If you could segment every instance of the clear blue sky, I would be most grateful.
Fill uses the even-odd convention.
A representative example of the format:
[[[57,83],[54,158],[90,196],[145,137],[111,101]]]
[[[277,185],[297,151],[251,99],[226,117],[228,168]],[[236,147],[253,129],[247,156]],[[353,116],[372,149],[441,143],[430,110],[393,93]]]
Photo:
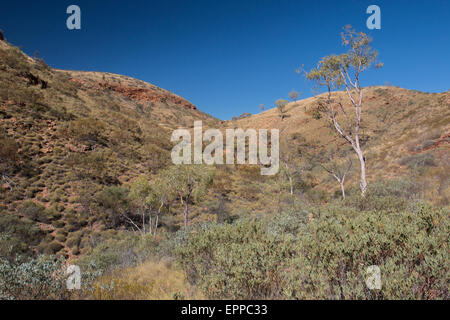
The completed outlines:
[[[344,25],[349,24],[373,36],[375,47],[385,65],[383,69],[365,74],[363,78],[364,85],[382,85],[388,83],[410,89],[433,92],[441,92],[450,89],[450,0],[413,1],[409,0],[382,1],[348,0],[271,1],[261,0],[160,0],[156,1],[76,0],[36,1],[3,1],[0,12],[0,26],[9,42],[22,47],[25,52],[31,55],[37,50],[47,63],[55,68],[112,72],[138,78],[172,91],[188,99],[202,110],[221,119],[229,119],[244,112],[257,113],[261,104],[271,107],[277,98],[288,98],[288,92],[295,89],[304,93],[303,97],[311,96],[311,85],[293,71],[302,64],[309,69],[324,55],[342,52],[339,33]],[[80,5],[82,12],[82,31],[69,31],[66,27],[66,8],[71,4]],[[382,30],[371,30],[366,29],[366,7],[374,3],[381,7]]]

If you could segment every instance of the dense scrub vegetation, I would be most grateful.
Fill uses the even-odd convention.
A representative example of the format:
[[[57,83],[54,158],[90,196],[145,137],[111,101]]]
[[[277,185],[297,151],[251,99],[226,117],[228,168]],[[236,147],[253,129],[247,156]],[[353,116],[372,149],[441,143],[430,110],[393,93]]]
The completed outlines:
[[[89,285],[82,293],[84,298],[112,299],[204,298],[219,299],[448,299],[449,262],[448,239],[450,228],[448,207],[438,208],[409,197],[402,181],[387,181],[383,185],[392,185],[390,192],[398,191],[395,198],[387,195],[385,189],[371,188],[363,209],[359,193],[356,189],[346,203],[336,200],[324,205],[307,205],[270,215],[262,214],[221,223],[198,223],[174,233],[163,231],[157,236],[126,231],[92,235],[88,251],[76,261],[86,275],[92,275],[94,269],[100,277],[87,277]],[[24,272],[24,282],[4,283],[18,292],[27,286],[27,277],[34,277],[29,269],[49,275],[58,264],[40,268],[39,259],[25,262],[3,260],[1,272]],[[367,267],[377,265],[381,270],[382,290],[369,290],[366,284]],[[23,297],[46,298],[69,298],[68,293],[58,287],[46,289],[39,297],[27,292]],[[37,264],[39,268],[29,268],[29,264]]]
[[[357,211],[351,208],[333,205],[312,209],[313,214],[310,223],[301,223],[297,213],[284,214],[265,223],[259,220],[243,220],[230,225],[217,225],[192,235],[185,246],[181,246],[176,252],[191,282],[198,284],[207,297],[223,299],[276,299],[280,298],[311,299],[448,299],[448,270],[446,266],[449,257],[447,250],[449,225],[447,211],[417,204],[408,210],[396,212],[382,211]],[[364,282],[367,277],[366,268],[372,265],[380,266],[382,274],[382,290],[369,290]]]

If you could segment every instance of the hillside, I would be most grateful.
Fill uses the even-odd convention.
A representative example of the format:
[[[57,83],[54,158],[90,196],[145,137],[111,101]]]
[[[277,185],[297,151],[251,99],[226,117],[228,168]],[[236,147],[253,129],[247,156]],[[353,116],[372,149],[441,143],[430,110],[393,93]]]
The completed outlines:
[[[450,93],[425,93],[391,86],[368,87],[364,91],[364,104],[362,128],[362,138],[368,169],[368,179],[374,181],[378,179],[386,179],[409,175],[420,166],[428,172],[419,174],[421,180],[427,183],[426,192],[428,197],[438,199],[444,203],[448,203],[450,194],[450,161],[449,157],[450,145]],[[275,128],[280,130],[281,139],[285,141],[284,151],[286,154],[286,142],[292,147],[301,136],[306,152],[330,145],[336,145],[346,148],[346,142],[331,128],[327,119],[317,111],[317,100],[325,95],[289,103],[285,108],[282,120],[276,108],[249,117],[228,122],[226,127],[253,128]],[[354,111],[345,92],[335,92],[332,97],[342,102],[347,113],[351,115]],[[315,174],[318,184],[324,179],[329,181],[325,184],[326,188],[335,188],[333,179],[329,180],[324,172]],[[357,177],[358,166],[354,165],[352,173]],[[339,121],[345,120],[341,113]]]
[[[17,214],[28,222],[36,221],[40,236],[30,242],[35,245],[41,242],[40,250],[47,252],[57,252],[70,234],[87,226],[88,218],[80,213],[84,198],[91,196],[106,186],[126,183],[143,174],[152,175],[169,164],[172,145],[169,140],[172,129],[180,127],[192,127],[194,120],[201,119],[206,125],[217,126],[220,121],[198,110],[192,103],[177,95],[148,83],[128,77],[106,73],[55,70],[47,66],[43,60],[26,56],[17,48],[4,41],[0,41],[0,107],[1,175],[0,209],[3,219],[5,212]],[[70,254],[71,249],[67,247],[65,251]],[[55,249],[49,248],[52,243]]]
[[[316,163],[306,163],[300,153],[320,153],[331,145],[345,147],[345,143],[330,128],[327,121],[317,111],[317,98],[310,98],[287,104],[282,120],[276,108],[236,121],[220,121],[200,111],[188,101],[168,91],[136,79],[108,73],[54,70],[41,60],[28,57],[6,42],[0,42],[1,129],[4,163],[0,209],[35,222],[41,235],[39,248],[44,252],[56,252],[60,249],[69,254],[78,253],[79,241],[75,247],[68,239],[82,239],[88,225],[98,232],[111,228],[101,208],[93,215],[91,206],[103,190],[111,186],[126,186],[142,175],[155,177],[159,171],[170,166],[170,131],[179,127],[192,127],[194,120],[203,120],[205,127],[228,128],[281,129],[281,175],[273,177],[261,177],[257,166],[218,166],[215,170],[215,178],[204,201],[192,207],[192,222],[215,221],[261,212],[270,213],[291,205],[293,198],[281,191],[291,189],[284,180],[283,161],[293,155],[295,164],[302,172],[294,176],[292,190],[303,200],[313,199],[322,201],[338,195],[338,184]],[[371,87],[365,89],[364,102],[363,141],[366,154],[369,181],[414,176],[421,196],[440,204],[447,204],[449,200],[449,171],[450,93],[430,94],[393,87]],[[176,202],[161,223],[168,228],[178,228],[182,221]],[[358,166],[354,164],[346,183],[348,189],[357,186]],[[342,101],[348,112],[352,113],[344,92],[335,92],[334,96]]]
[[[92,288],[72,298],[121,299],[201,298],[230,299],[398,299],[406,296],[431,299],[448,297],[448,207],[450,195],[450,93],[426,93],[389,86],[364,88],[362,135],[369,183],[368,196],[361,197],[358,187],[358,166],[355,161],[345,184],[349,196],[343,201],[336,181],[321,167],[334,163],[338,166],[354,156],[317,108],[317,97],[288,103],[281,115],[276,108],[233,121],[221,121],[202,112],[184,98],[151,84],[124,76],[107,73],[55,70],[40,59],[28,57],[17,48],[0,39],[0,256],[3,270],[9,270],[13,276],[0,278],[1,283],[14,279],[22,263],[9,263],[18,256],[39,266],[47,260],[33,260],[33,257],[62,257],[81,266],[86,275],[94,269],[104,275],[86,282]],[[173,166],[170,158],[172,130],[180,127],[191,128],[195,120],[202,120],[204,128],[279,129],[281,141],[280,172],[273,176],[261,176],[259,165]],[[390,281],[382,293],[366,290],[364,266],[375,264],[387,269]],[[37,298],[18,284],[19,290],[0,297]],[[353,113],[344,92],[334,92],[333,97],[342,103],[347,114]],[[61,292],[37,293],[38,297],[51,298],[68,297],[62,288]],[[331,147],[341,151],[333,160],[326,157]],[[54,274],[44,267],[43,279],[52,279]],[[345,122],[342,113],[338,120]]]

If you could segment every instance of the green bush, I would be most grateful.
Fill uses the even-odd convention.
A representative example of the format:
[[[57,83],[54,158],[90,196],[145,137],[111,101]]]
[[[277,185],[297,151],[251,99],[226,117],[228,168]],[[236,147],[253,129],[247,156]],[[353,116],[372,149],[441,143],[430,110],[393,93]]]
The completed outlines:
[[[61,215],[55,207],[52,207],[47,209],[43,206],[30,200],[23,203],[19,210],[25,217],[33,221],[45,223],[50,223],[61,218]]]
[[[0,258],[0,300],[64,300],[76,298],[83,299],[90,297],[92,291],[90,288],[93,280],[102,274],[91,269],[88,269],[82,273],[81,286],[81,290],[68,291],[67,286],[66,262],[63,257],[47,256],[42,255],[35,258],[27,258],[19,257],[13,261],[10,261]]]
[[[55,239],[60,242],[65,242],[67,238],[66,239],[66,234],[62,233],[57,233]]]
[[[216,225],[192,233],[176,251],[178,259],[191,282],[197,284],[209,298],[232,299],[284,298],[291,299],[448,299],[449,263],[448,239],[449,229],[448,208],[438,209],[422,204],[413,204],[407,210],[395,211],[367,210],[363,211],[349,207],[343,207],[342,203],[336,206],[331,205],[311,210],[311,217],[307,223],[297,223],[291,229],[287,224],[289,217],[274,216],[269,222],[269,231],[263,221],[240,221],[231,225]],[[367,267],[377,265],[381,270],[382,290],[369,290],[365,284]],[[291,221],[297,216],[293,215]]]
[[[414,181],[406,179],[391,179],[391,180],[372,182],[374,183],[369,184],[366,195],[362,197],[359,189],[354,189],[350,190],[349,195],[344,204],[362,211],[369,210],[402,211],[406,209],[411,201],[414,201],[421,198],[421,185]]]
[[[28,245],[13,234],[0,232],[0,256],[10,260],[15,258],[18,255],[31,255],[32,252]]]
[[[56,220],[52,222],[53,226],[56,228],[63,228],[65,226],[65,222],[62,220]]]
[[[294,252],[293,244],[290,240],[277,238],[269,234],[266,227],[261,221],[251,220],[244,220],[232,225],[214,225],[190,235],[187,243],[177,249],[176,253],[190,281],[194,284],[198,284],[209,298],[216,299],[270,299],[282,297],[284,282],[284,271]]]
[[[11,234],[27,244],[32,245],[36,245],[40,240],[44,236],[41,230],[30,221],[25,219],[21,219],[18,217],[4,212],[0,212],[0,233],[4,233]]]
[[[0,214],[0,257],[11,260],[15,258],[17,255],[28,256],[32,255],[32,246],[36,245],[40,242],[44,235],[39,228],[34,225],[31,221],[26,220],[22,220],[18,217],[2,212]]]
[[[55,254],[60,251],[63,247],[58,241],[51,241],[47,246],[44,251],[45,254],[49,254],[50,255]]]
[[[436,166],[436,162],[434,157],[433,154],[429,153],[424,153],[422,154],[416,154],[414,155],[401,158],[399,162],[400,164],[401,165],[406,166],[410,169],[415,169],[419,171],[422,171],[428,167],[432,167]]]
[[[103,136],[105,129],[105,124],[101,121],[96,119],[90,118],[82,118],[71,122],[68,131],[69,135],[73,137],[77,141],[88,145],[91,147],[97,144],[105,144],[107,139]]]
[[[23,203],[20,209],[20,212],[27,218],[33,221],[37,221],[42,220],[45,215],[45,207],[30,200],[28,200]]]
[[[301,231],[297,249],[298,255],[292,262],[293,271],[290,275],[285,291],[287,298],[352,299],[448,299],[448,289],[449,253],[447,248],[449,227],[448,210],[435,209],[425,205],[417,205],[412,210],[395,213],[376,211],[359,212],[337,207],[328,209]],[[375,264],[381,269],[382,289],[378,291],[368,290],[365,284],[366,268]]]
[[[15,300],[36,300],[59,299],[68,299],[68,294],[66,287],[65,266],[64,261],[55,259],[54,257],[46,257],[42,256],[36,259],[29,259],[24,261],[19,259],[12,262],[6,260],[0,259],[0,299]]]
[[[70,234],[67,239],[66,244],[69,248],[79,247],[83,234],[81,231],[79,231]]]
[[[86,248],[86,252],[75,262],[83,269],[89,268],[89,266],[95,266],[96,270],[104,272],[108,272],[118,268],[122,268],[134,266],[147,260],[151,255],[155,253],[157,244],[153,235],[148,234],[143,237],[133,233],[126,232],[111,236],[106,234],[100,235],[93,235],[93,238],[94,246]],[[73,248],[78,250],[78,247]]]
[[[28,64],[26,58],[24,55],[18,48],[13,47],[6,50],[0,50],[0,60],[2,63],[19,72],[26,72],[30,70],[29,62]]]
[[[87,225],[87,216],[72,209],[65,214],[66,226],[66,231],[71,232],[73,232],[79,230],[83,227]]]

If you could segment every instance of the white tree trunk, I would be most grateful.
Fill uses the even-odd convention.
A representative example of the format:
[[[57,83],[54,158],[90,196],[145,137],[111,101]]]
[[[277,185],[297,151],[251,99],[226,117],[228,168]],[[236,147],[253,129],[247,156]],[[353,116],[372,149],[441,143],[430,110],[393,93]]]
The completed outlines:
[[[289,176],[290,190],[290,194],[293,195],[293,181],[292,176]]]
[[[361,192],[362,196],[365,196],[367,189],[366,171],[366,167],[365,160],[363,153],[361,149],[355,148],[358,158],[360,162],[360,184]]]
[[[340,185],[343,199],[344,201],[346,198],[344,183],[343,181],[339,183],[341,184]]]

